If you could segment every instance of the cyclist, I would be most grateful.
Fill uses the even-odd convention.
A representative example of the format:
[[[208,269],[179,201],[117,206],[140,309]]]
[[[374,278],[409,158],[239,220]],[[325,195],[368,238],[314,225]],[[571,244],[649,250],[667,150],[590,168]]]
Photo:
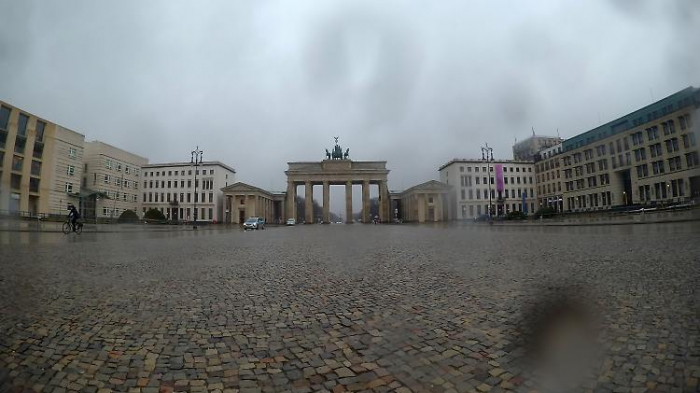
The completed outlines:
[[[68,207],[69,212],[68,217],[69,218],[71,223],[72,229],[75,233],[77,221],[80,217],[80,215],[77,209],[76,209],[74,205],[70,204]]]

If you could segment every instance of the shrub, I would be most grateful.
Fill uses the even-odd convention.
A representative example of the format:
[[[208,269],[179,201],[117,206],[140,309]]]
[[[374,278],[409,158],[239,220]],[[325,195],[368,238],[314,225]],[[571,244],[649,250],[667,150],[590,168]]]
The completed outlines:
[[[165,216],[164,215],[160,210],[154,208],[150,208],[146,213],[145,212],[144,219],[157,220],[165,220]]]
[[[126,210],[119,216],[118,221],[120,223],[129,223],[138,222],[139,218],[137,214],[132,210]]]
[[[555,211],[553,207],[542,207],[535,212],[534,217],[536,219],[543,217],[541,218],[549,218],[554,216],[556,212]]]
[[[512,211],[506,214],[506,220],[522,220],[526,219],[526,214],[520,211]]]

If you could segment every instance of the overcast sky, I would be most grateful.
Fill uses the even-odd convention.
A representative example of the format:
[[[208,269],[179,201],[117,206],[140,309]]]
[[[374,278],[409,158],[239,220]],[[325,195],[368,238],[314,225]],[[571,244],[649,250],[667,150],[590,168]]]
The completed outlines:
[[[146,157],[152,162],[188,160],[196,144],[205,151],[205,159],[222,161],[237,169],[239,179],[264,188],[284,190],[286,161],[321,160],[336,135],[355,160],[388,160],[390,189],[405,189],[419,182],[437,178],[437,167],[455,157],[480,157],[480,146],[488,141],[498,158],[510,158],[513,141],[530,135],[532,126],[538,134],[576,135],[686,87],[700,85],[700,0],[583,2],[463,1],[414,2],[400,1],[56,1],[0,0],[0,99],[86,135],[86,139],[103,141]]]

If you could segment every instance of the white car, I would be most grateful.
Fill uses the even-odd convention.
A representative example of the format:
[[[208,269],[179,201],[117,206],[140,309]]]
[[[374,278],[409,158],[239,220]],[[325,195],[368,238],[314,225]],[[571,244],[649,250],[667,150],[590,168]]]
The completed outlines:
[[[288,226],[292,226],[296,225],[296,220],[294,218],[290,218],[286,221],[286,225]]]
[[[264,230],[265,228],[265,223],[263,218],[257,217],[251,217],[243,223],[243,228],[246,230],[250,229],[253,230],[261,229]]]

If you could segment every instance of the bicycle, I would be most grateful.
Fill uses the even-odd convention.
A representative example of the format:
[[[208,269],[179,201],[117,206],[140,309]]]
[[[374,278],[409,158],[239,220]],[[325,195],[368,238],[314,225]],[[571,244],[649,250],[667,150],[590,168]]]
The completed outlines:
[[[72,225],[69,219],[63,223],[62,227],[62,231],[64,234],[68,234],[72,231],[79,235],[82,233],[83,226],[83,222],[76,222],[75,228],[72,228]]]

